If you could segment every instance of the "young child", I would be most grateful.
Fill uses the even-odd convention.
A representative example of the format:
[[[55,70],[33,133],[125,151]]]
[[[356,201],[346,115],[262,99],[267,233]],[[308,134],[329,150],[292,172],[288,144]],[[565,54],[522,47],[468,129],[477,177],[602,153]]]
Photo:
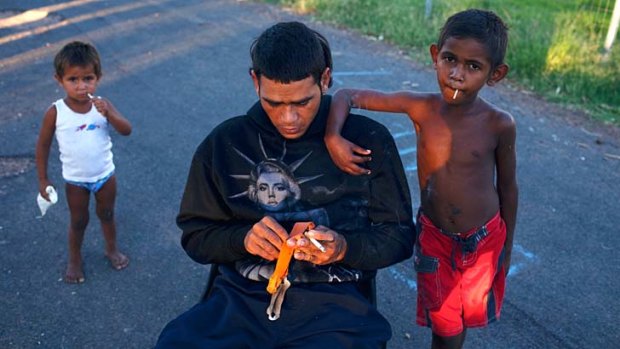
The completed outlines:
[[[484,85],[493,86],[505,77],[509,68],[503,61],[507,44],[507,27],[493,12],[471,9],[452,15],[442,29],[437,44],[430,45],[430,52],[437,75],[440,93],[424,93],[402,92],[386,93],[364,90],[340,90],[333,96],[325,140],[333,160],[343,170],[351,174],[371,174],[361,164],[371,160],[371,153],[341,138],[340,132],[351,107],[407,114],[414,124],[417,136],[417,159],[421,204],[417,219],[418,231],[414,259],[418,280],[417,324],[433,328],[432,348],[462,348],[467,327],[483,327],[499,317],[505,288],[505,279],[510,263],[518,200],[518,189],[516,179],[515,123],[513,117],[477,96]]]
[[[128,265],[130,259],[118,250],[116,243],[116,230],[114,216],[114,205],[116,194],[116,179],[114,172],[113,156],[111,151],[112,145],[108,131],[110,125],[122,135],[130,135],[132,125],[116,109],[109,100],[99,97],[94,97],[98,83],[102,75],[100,60],[97,50],[90,44],[76,41],[65,45],[54,58],[55,78],[66,93],[66,97],[55,102],[45,113],[36,147],[36,161],[40,194],[49,201],[45,188],[51,184],[47,175],[47,164],[53,136],[55,133],[59,148],[67,200],[70,212],[70,221],[68,237],[68,264],[63,280],[68,283],[84,283],[81,250],[85,229],[89,220],[89,203],[91,192],[96,197],[96,213],[100,220],[105,240],[105,254],[115,269],[120,270]]]

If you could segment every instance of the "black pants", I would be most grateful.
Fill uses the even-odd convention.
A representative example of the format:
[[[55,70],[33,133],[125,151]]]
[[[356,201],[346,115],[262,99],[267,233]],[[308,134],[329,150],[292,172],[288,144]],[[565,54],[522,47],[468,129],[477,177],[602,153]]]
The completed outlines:
[[[222,268],[222,274],[216,278],[211,295],[207,300],[196,305],[169,323],[163,330],[156,345],[156,349],[171,348],[220,348],[224,349],[251,348],[261,349],[280,348],[336,349],[341,348],[379,348],[392,337],[389,323],[358,291],[356,285],[349,283],[324,283],[293,285],[287,290],[279,320],[271,321],[267,318],[266,309],[269,304],[270,296],[265,289],[265,283],[253,282],[242,277],[233,270]]]

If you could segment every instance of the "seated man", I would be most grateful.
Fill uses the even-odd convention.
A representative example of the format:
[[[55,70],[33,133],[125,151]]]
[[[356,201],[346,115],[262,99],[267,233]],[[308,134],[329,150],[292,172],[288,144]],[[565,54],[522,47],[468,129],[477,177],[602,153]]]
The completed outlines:
[[[390,266],[411,257],[414,240],[412,208],[407,180],[393,139],[384,127],[366,117],[351,115],[342,132],[345,137],[373,151],[370,176],[351,176],[339,170],[332,162],[323,141],[331,97],[325,94],[331,84],[332,62],[329,44],[323,36],[298,22],[288,22],[274,25],[261,34],[251,47],[252,68],[250,72],[259,101],[244,115],[224,121],[211,132],[197,149],[192,161],[177,223],[183,231],[182,244],[188,255],[198,263],[219,265],[219,273],[207,298],[169,323],[161,333],[156,348],[380,348],[391,336],[391,328],[386,320],[359,290],[360,282],[374,277],[377,269]],[[265,288],[284,242],[295,249],[288,276],[292,284],[285,295],[279,319],[271,321],[266,312],[272,298]],[[311,221],[316,225],[312,235],[324,248],[324,253],[308,238],[288,238],[294,222]]]

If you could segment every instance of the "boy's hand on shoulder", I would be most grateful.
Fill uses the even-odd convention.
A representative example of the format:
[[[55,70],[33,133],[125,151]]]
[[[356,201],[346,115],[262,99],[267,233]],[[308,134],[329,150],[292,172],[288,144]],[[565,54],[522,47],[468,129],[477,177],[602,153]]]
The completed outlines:
[[[325,136],[325,142],[330,156],[335,164],[343,171],[351,175],[370,175],[370,170],[359,165],[372,160],[371,151],[358,146],[355,144],[338,135]]]

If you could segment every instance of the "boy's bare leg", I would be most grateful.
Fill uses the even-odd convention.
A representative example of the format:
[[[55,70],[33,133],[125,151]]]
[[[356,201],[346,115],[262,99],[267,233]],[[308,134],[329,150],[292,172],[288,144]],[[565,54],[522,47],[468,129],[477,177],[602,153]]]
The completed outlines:
[[[116,177],[112,176],[95,195],[96,199],[96,209],[97,215],[101,222],[102,229],[106,245],[105,250],[105,255],[110,261],[113,267],[117,270],[121,270],[128,266],[129,262],[128,257],[123,254],[118,250],[116,242],[116,229],[114,215],[114,208],[116,193]]]
[[[445,337],[439,336],[433,333],[432,338],[432,349],[461,349],[464,343],[466,332],[466,328],[460,334],[453,336],[449,337]]]
[[[88,209],[90,196],[90,192],[83,188],[69,184],[65,185],[67,200],[70,212],[70,223],[68,235],[68,262],[66,271],[64,277],[64,281],[68,283],[81,283],[85,280],[82,267],[81,248],[84,237],[85,230],[89,220],[89,213]]]

